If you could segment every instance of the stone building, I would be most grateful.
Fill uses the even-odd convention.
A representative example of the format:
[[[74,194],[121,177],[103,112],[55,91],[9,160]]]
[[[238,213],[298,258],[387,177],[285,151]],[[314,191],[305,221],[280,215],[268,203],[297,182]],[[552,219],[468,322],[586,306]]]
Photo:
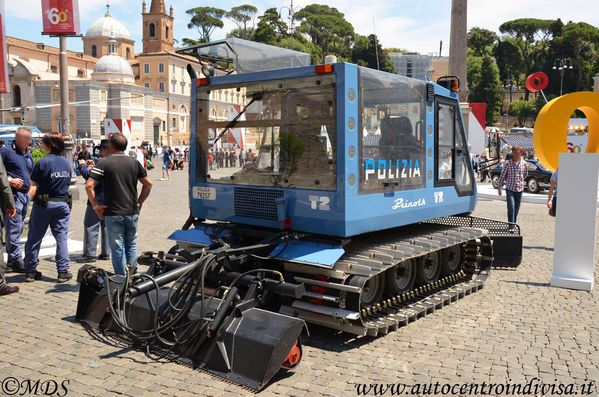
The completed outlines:
[[[189,144],[189,125],[191,81],[186,69],[190,64],[200,76],[201,65],[196,59],[175,53],[172,34],[173,15],[172,6],[169,15],[165,12],[164,0],[152,0],[150,11],[146,12],[145,1],[142,7],[143,39],[143,53],[133,54],[134,43],[125,25],[112,15],[108,6],[105,14],[91,25],[83,38],[84,52],[68,52],[69,97],[72,132],[77,139],[88,138],[98,140],[102,138],[105,118],[130,119],[132,126],[132,140],[137,142],[146,141],[174,145]],[[11,94],[0,94],[0,121],[5,124],[34,124],[43,131],[58,131],[60,121],[60,104],[58,48],[11,37],[7,37]]]

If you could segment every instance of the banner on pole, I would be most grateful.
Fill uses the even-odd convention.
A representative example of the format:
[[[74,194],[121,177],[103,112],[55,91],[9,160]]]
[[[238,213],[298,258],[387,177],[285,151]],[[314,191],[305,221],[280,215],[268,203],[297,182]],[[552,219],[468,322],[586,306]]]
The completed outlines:
[[[8,78],[8,64],[6,40],[5,21],[5,4],[4,0],[0,0],[0,57],[1,55],[0,64],[0,93],[6,93],[10,92],[10,88]]]
[[[42,0],[42,10],[43,30],[42,34],[47,35],[60,35],[64,34],[73,35],[79,35],[80,33],[79,15],[78,4],[78,0]]]

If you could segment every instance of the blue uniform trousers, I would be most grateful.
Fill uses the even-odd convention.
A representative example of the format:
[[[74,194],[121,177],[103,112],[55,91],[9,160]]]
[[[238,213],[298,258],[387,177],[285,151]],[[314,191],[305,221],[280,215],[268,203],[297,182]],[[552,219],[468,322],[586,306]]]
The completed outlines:
[[[84,244],[83,255],[87,256],[96,257],[98,238],[101,232],[101,246],[100,255],[109,255],[110,250],[105,224],[97,215],[90,204],[88,202],[86,209],[84,220]]]
[[[49,202],[46,208],[34,204],[30,216],[29,229],[27,241],[25,245],[25,255],[24,264],[27,272],[34,272],[39,262],[38,257],[42,240],[49,225],[56,242],[56,255],[55,259],[58,272],[65,272],[69,270],[69,259],[67,242],[68,238],[68,229],[70,214],[70,209],[67,203],[61,202]]]
[[[15,192],[14,196],[16,215],[11,219],[4,214],[4,222],[6,230],[6,250],[8,258],[8,262],[11,263],[19,262],[23,260],[22,253],[19,247],[20,238],[22,234],[30,200],[29,194],[20,192]]]

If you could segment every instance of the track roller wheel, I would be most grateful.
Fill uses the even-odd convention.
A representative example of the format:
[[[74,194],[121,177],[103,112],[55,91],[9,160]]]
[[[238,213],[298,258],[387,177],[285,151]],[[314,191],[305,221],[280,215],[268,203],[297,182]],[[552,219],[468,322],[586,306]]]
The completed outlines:
[[[417,259],[418,261],[416,282],[420,285],[425,285],[434,282],[438,280],[441,272],[441,256],[439,251],[435,251]]]
[[[349,281],[349,285],[360,287],[362,290],[360,295],[356,294],[352,294],[348,295],[348,309],[358,311],[364,308],[372,306],[380,302],[385,288],[385,273],[381,273],[372,277],[356,276],[352,277]]]
[[[442,260],[441,273],[443,276],[447,276],[452,275],[458,273],[462,266],[464,260],[463,249],[461,245],[456,245],[446,249],[442,251]]]
[[[417,268],[417,261],[414,259],[410,259],[401,262],[397,265],[387,271],[386,277],[385,294],[388,297],[393,297],[408,292],[413,289],[416,278]]]

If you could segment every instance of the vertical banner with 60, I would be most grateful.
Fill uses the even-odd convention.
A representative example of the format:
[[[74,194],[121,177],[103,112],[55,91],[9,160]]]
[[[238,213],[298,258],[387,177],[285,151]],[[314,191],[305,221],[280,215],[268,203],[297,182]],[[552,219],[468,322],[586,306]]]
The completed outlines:
[[[43,34],[48,35],[58,35],[62,34],[71,35],[79,35],[80,33],[78,5],[78,0],[42,0]]]

